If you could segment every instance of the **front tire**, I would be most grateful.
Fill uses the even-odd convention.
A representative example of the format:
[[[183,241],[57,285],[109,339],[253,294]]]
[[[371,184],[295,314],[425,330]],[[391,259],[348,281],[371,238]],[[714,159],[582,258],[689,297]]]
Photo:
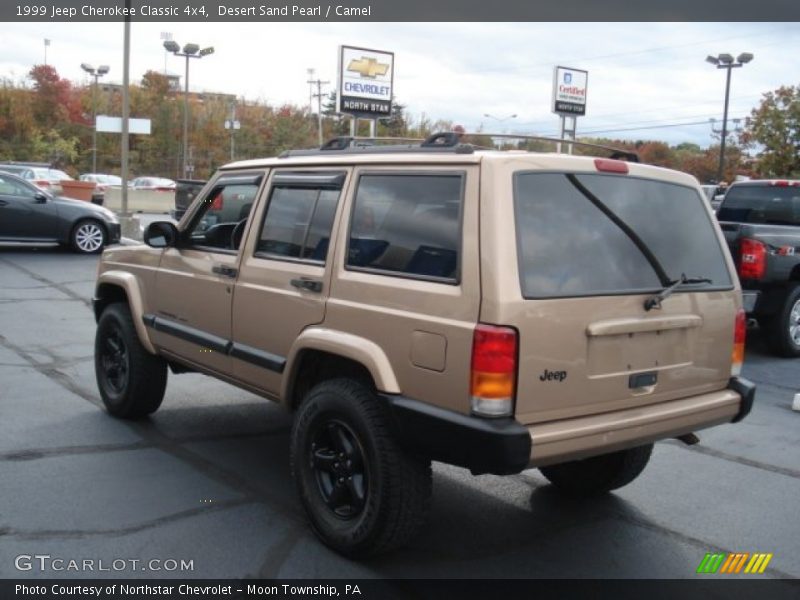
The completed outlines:
[[[573,496],[589,496],[602,494],[627,485],[640,475],[649,461],[653,447],[653,443],[642,446],[580,460],[540,468],[540,472],[560,491]]]
[[[92,219],[86,219],[77,223],[73,229],[70,238],[70,245],[76,252],[84,254],[95,254],[101,252],[107,242],[107,233],[105,228],[99,221]]]
[[[778,313],[765,320],[765,328],[768,343],[773,352],[780,356],[792,358],[800,356],[800,285],[795,285],[789,289]]]
[[[124,303],[113,303],[106,307],[99,320],[95,340],[95,369],[98,386],[103,403],[110,414],[123,419],[135,419],[151,414],[158,409],[163,399],[167,378],[167,364],[162,358],[149,353],[140,343],[128,305]]]
[[[348,379],[334,379],[317,384],[307,395],[296,416],[291,436],[291,466],[299,496],[315,532],[325,544],[341,554],[352,557],[362,557],[388,551],[405,543],[417,533],[426,518],[432,488],[431,461],[404,453],[390,432],[386,411],[372,390],[359,381]]]

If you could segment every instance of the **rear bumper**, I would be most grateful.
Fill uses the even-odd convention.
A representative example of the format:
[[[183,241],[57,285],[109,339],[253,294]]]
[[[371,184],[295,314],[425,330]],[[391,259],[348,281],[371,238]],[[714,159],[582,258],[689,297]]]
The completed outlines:
[[[405,449],[442,462],[468,468],[475,474],[490,473],[501,475],[517,473],[529,467],[549,465],[615,451],[681,435],[719,424],[740,421],[751,411],[756,387],[743,378],[731,378],[727,389],[654,405],[528,426],[524,426],[512,418],[486,419],[460,414],[401,396],[385,394],[381,397],[389,407],[395,435]]]
[[[751,411],[755,393],[755,385],[747,380],[735,377],[730,379],[728,387],[718,391],[648,406],[566,420],[533,425],[528,428],[531,436],[533,445],[530,466],[544,466],[611,452],[689,433],[720,424],[740,421]]]
[[[527,429],[512,418],[488,419],[469,416],[443,409],[398,395],[382,395],[390,408],[395,434],[405,449],[441,462],[468,468],[475,474],[490,473],[499,475],[517,473],[528,467],[531,450],[531,438]]]

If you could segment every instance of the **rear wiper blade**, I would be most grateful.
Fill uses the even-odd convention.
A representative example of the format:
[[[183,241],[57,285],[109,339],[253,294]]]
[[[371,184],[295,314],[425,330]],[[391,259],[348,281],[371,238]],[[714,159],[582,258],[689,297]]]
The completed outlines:
[[[684,274],[681,274],[681,277],[676,280],[670,281],[668,286],[658,293],[646,299],[644,303],[644,310],[649,311],[655,308],[661,309],[661,302],[671,295],[680,285],[691,284],[712,283],[711,279],[703,277],[688,277]]]

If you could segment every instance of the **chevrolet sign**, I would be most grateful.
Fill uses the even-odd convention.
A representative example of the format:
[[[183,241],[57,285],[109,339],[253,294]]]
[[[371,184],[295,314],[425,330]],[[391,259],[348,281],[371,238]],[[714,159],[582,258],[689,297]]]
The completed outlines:
[[[389,116],[391,112],[394,53],[347,46],[339,46],[338,103],[337,112],[349,113],[361,118],[375,119]]]

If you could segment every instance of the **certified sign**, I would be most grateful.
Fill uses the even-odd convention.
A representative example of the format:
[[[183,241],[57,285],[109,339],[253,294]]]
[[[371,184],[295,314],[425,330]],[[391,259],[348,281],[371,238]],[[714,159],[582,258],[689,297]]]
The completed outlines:
[[[360,117],[371,118],[387,117],[391,114],[394,53],[340,45],[339,53],[338,112],[349,113]]]
[[[581,116],[586,114],[586,104],[588,75],[587,71],[558,66],[554,70],[553,97],[553,112],[562,115]]]

